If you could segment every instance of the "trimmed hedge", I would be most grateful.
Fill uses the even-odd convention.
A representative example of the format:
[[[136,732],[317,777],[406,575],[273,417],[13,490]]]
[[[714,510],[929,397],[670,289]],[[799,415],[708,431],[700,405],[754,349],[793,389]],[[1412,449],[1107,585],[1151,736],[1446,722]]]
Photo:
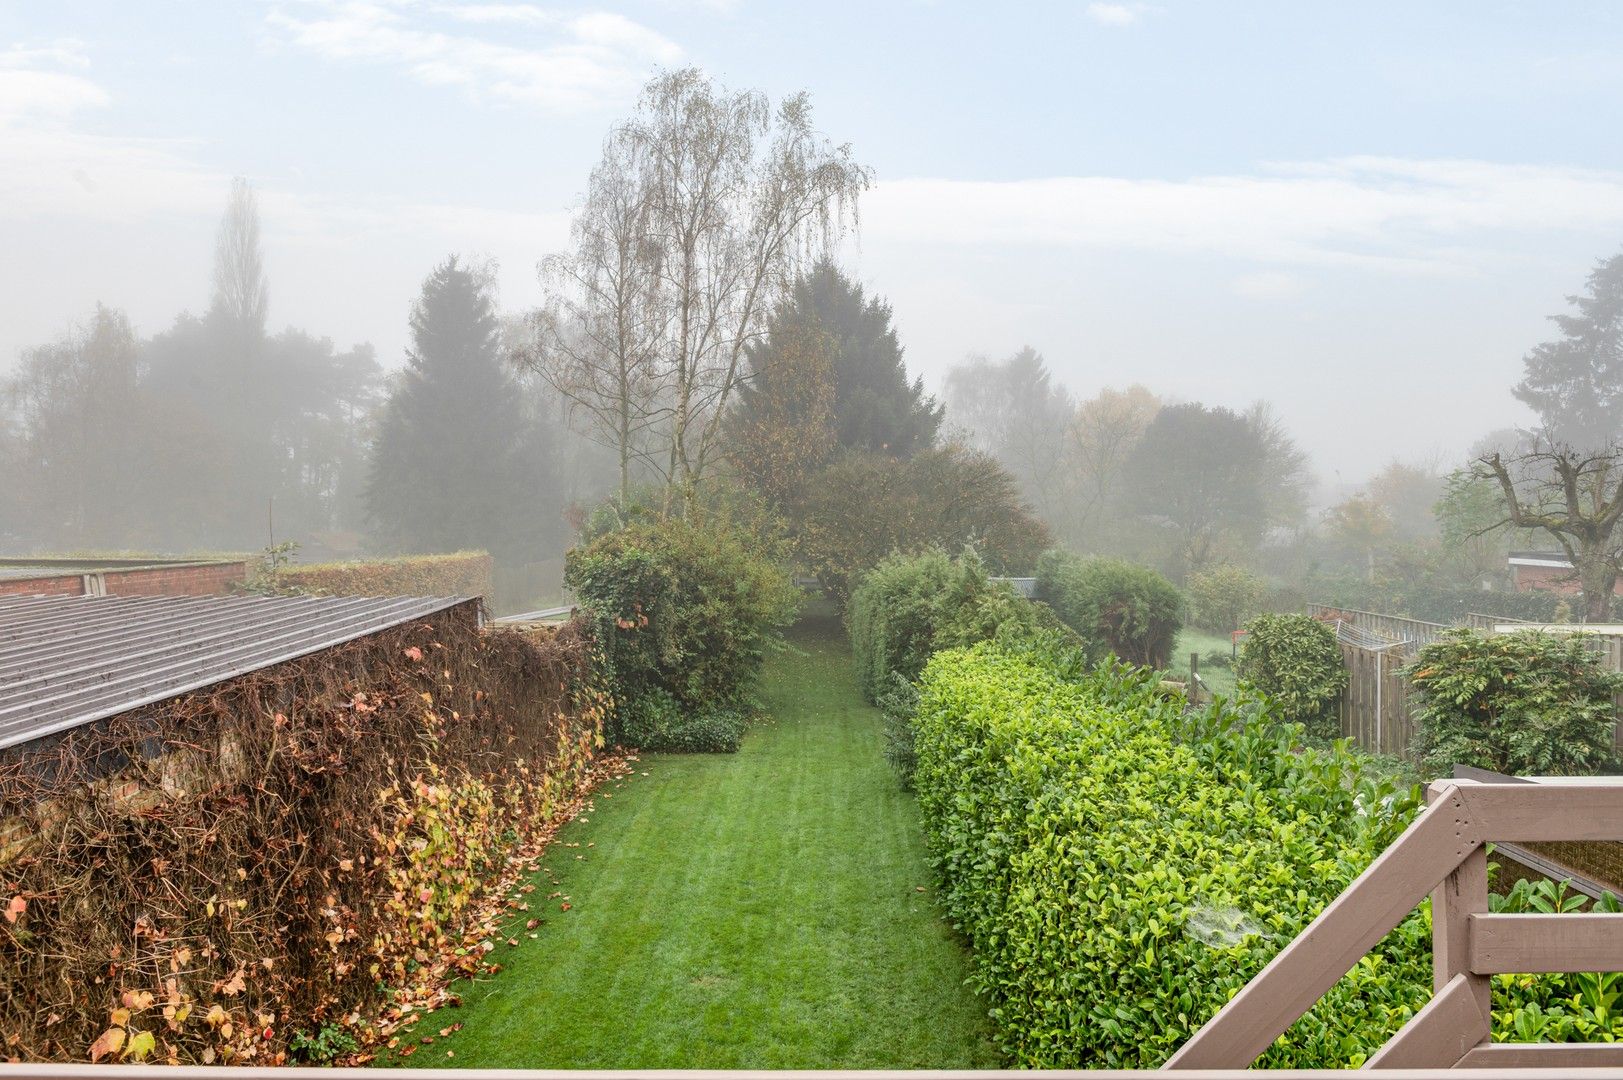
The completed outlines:
[[[1044,554],[1037,562],[1037,597],[1047,603],[1062,621],[1076,631],[1086,644],[1089,660],[1098,661],[1111,654],[1133,665],[1165,667],[1182,624],[1182,597],[1168,579],[1153,570],[1117,559],[1083,557],[1067,551],[1053,550]]]
[[[1562,613],[1570,622],[1571,613],[1581,606],[1581,599],[1546,591],[1508,592],[1422,586],[1372,586],[1360,583],[1339,582],[1323,584],[1312,589],[1306,600],[1332,606],[1398,615],[1421,620],[1447,624],[1462,623],[1468,614],[1477,613],[1513,620],[1540,622],[1560,621]]]
[[[937,654],[925,669],[918,705],[916,789],[950,917],[974,946],[973,986],[988,998],[1006,1050],[1018,1067],[1155,1067],[1208,1019],[1343,889],[1406,823],[1419,798],[1365,773],[1358,756],[1344,748],[1301,751],[1295,728],[1276,722],[1266,703],[1220,704],[1188,717],[1158,694],[1153,674],[1109,667],[1073,680],[1028,657],[984,645]],[[1430,996],[1429,925],[1417,911],[1258,1061],[1270,1067],[1330,1067],[1359,1064]]]
[[[991,639],[1000,633],[1027,636],[1049,634],[1079,646],[1083,643],[1042,603],[1033,603],[1018,595],[1008,583],[992,581],[981,558],[971,549],[955,560],[938,548],[916,555],[893,554],[863,577],[848,606],[847,620],[859,684],[868,700],[877,703],[882,696],[893,691],[893,680],[915,681],[933,652]]]
[[[367,560],[281,566],[276,573],[276,585],[281,589],[325,595],[350,596],[379,596],[398,595],[488,597],[491,587],[492,557],[484,551],[465,551],[447,554],[421,555]]]

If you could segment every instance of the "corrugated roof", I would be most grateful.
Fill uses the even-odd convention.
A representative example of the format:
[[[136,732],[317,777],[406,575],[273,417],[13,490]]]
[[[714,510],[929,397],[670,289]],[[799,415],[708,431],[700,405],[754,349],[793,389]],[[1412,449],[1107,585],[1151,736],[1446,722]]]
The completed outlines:
[[[468,598],[446,597],[0,596],[0,749],[43,737],[328,648],[464,603]]]

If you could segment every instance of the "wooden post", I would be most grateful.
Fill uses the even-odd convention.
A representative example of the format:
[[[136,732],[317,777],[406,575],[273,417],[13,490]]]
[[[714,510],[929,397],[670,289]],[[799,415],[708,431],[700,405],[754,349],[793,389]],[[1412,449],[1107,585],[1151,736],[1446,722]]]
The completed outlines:
[[[1190,673],[1188,698],[1190,706],[1198,704],[1199,696],[1199,685],[1198,674],[1199,658],[1198,653],[1192,652],[1190,656]]]

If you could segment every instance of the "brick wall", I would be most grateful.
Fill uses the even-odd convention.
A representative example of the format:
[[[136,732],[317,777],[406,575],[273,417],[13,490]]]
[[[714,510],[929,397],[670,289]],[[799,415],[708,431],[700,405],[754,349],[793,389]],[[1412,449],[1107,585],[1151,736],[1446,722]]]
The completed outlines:
[[[118,596],[217,595],[229,592],[232,586],[246,581],[247,567],[246,562],[215,562],[186,564],[163,564],[99,571],[106,595]],[[81,595],[85,593],[83,571],[44,573],[38,577],[18,578],[0,578],[0,595]]]
[[[1574,596],[1581,594],[1581,586],[1570,567],[1513,566],[1515,588],[1518,592],[1547,591],[1563,595]],[[1623,595],[1623,579],[1614,588],[1614,594]]]

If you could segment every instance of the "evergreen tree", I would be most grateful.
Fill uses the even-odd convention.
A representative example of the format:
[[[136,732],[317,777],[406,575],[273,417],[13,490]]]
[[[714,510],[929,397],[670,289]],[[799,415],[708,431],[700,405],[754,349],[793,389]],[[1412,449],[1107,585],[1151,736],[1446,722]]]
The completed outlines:
[[[1539,414],[1548,440],[1583,450],[1597,450],[1623,438],[1623,253],[1599,263],[1587,279],[1587,294],[1567,297],[1577,313],[1550,316],[1562,333],[1560,339],[1538,345],[1524,357],[1525,377],[1512,393]]]
[[[367,502],[379,536],[401,550],[423,553],[483,547],[505,561],[516,561],[555,544],[559,515],[547,513],[552,485],[545,444],[526,423],[523,393],[503,361],[498,319],[490,293],[490,273],[461,263],[454,255],[441,263],[425,281],[410,318],[412,342],[406,362],[383,409],[373,453]]]
[[[924,390],[921,378],[909,381],[889,305],[877,297],[866,297],[863,288],[826,260],[796,282],[789,297],[775,310],[763,339],[748,349],[753,382],[770,382],[776,367],[790,368],[793,355],[814,332],[826,335],[833,345],[834,422],[838,447],[876,452],[904,459],[934,444],[944,411]],[[748,423],[749,413],[773,399],[770,393],[743,396],[739,405]]]

